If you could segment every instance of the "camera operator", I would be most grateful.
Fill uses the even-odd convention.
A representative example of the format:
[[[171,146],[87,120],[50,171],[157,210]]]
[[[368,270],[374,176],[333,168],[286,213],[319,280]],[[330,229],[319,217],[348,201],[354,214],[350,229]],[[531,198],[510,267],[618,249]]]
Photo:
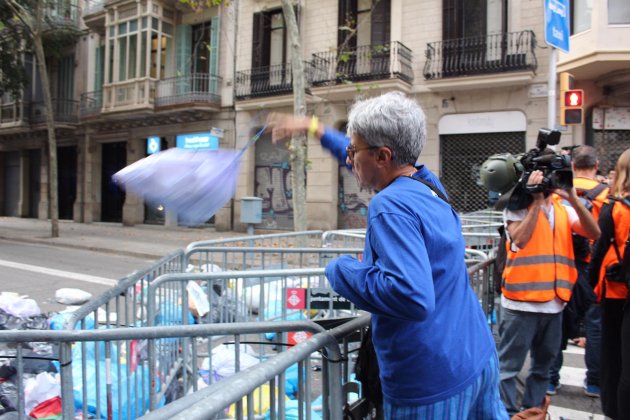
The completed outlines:
[[[502,398],[510,415],[514,415],[522,408],[540,407],[543,402],[549,383],[549,371],[560,346],[562,311],[566,303],[570,300],[573,286],[577,280],[572,239],[572,231],[592,240],[599,238],[600,231],[595,219],[580,200],[574,187],[553,190],[544,188],[548,183],[542,171],[534,170],[528,176],[526,186],[532,200],[528,207],[518,210],[504,209],[504,222],[507,233],[506,247],[507,259],[502,281],[502,314],[499,332],[500,336],[499,353],[501,378],[500,389]],[[516,377],[522,368],[527,354],[530,350],[532,359],[530,371],[526,381],[522,405],[517,404]],[[545,149],[543,155],[554,153],[551,149]],[[562,199],[566,200],[571,206],[562,205]]]

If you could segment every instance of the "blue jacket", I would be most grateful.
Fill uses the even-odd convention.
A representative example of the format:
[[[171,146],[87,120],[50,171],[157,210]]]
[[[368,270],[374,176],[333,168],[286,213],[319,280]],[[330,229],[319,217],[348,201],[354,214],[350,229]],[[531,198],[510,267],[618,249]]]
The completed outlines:
[[[379,363],[384,399],[394,405],[411,405],[426,404],[446,399],[464,390],[482,373],[495,349],[490,330],[478,300],[470,286],[464,259],[465,244],[458,215],[451,206],[438,197],[426,186],[407,177],[399,177],[373,197],[369,205],[365,247],[362,262],[346,255],[334,260],[326,268],[326,274],[334,290],[354,303],[360,308],[372,313],[373,340]],[[342,134],[327,130],[322,139],[322,145],[333,152],[338,158],[345,157],[345,145],[341,141]],[[429,170],[422,166],[416,175],[432,183],[443,191],[443,186]]]

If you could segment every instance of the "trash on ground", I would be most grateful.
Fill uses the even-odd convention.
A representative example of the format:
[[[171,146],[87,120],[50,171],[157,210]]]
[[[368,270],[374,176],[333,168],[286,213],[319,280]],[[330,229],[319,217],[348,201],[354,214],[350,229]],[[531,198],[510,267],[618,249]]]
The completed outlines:
[[[89,292],[76,288],[60,288],[55,293],[55,299],[58,303],[66,305],[80,305],[85,303],[90,300],[92,296]]]

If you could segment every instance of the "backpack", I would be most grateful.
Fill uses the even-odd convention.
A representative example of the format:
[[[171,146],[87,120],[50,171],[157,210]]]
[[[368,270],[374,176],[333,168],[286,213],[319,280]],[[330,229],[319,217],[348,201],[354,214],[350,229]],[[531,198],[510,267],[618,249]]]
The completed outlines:
[[[576,188],[577,193],[585,207],[592,213],[593,202],[608,186],[605,184],[601,183],[590,189]],[[591,254],[591,245],[588,239],[573,232],[572,236],[573,246],[575,259],[583,261]]]
[[[630,201],[627,197],[622,199],[611,198],[612,203],[606,204],[606,208],[601,210],[603,217],[610,218],[610,225],[612,228],[612,233],[610,241],[611,244],[614,248],[617,258],[617,262],[609,265],[605,268],[605,272],[606,278],[610,281],[626,283],[630,288],[630,252],[628,252],[630,245],[630,232],[628,232],[623,255],[621,255],[615,239],[614,219],[612,217],[612,210],[617,201],[630,208]]]

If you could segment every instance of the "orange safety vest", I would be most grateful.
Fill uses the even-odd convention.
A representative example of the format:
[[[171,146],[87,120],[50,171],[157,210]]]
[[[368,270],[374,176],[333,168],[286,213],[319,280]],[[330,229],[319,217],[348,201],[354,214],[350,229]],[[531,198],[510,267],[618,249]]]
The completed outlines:
[[[600,192],[594,200],[592,200],[593,207],[591,211],[595,220],[598,220],[599,215],[601,211],[602,205],[608,202],[607,196],[609,192],[609,188],[605,188]],[[596,180],[587,178],[579,177],[573,178],[573,184],[575,188],[587,191],[592,189],[596,187],[601,183]]]
[[[609,188],[604,188],[591,202],[592,206],[591,213],[596,221],[598,220],[603,205],[608,202]],[[593,179],[580,177],[575,177],[573,180],[573,184],[576,189],[584,191],[588,193],[590,189],[591,190],[600,185],[599,181]],[[587,263],[590,262],[591,258],[590,252],[589,255],[583,260]],[[589,239],[589,242],[592,246],[595,241]]]
[[[561,203],[559,197],[554,196],[552,200],[554,215],[554,227],[553,231],[545,215],[540,210],[533,233],[525,248],[515,251],[511,250],[510,241],[506,241],[507,260],[503,274],[502,294],[510,300],[533,302],[547,302],[553,300],[556,296],[567,303],[570,299],[573,287],[577,280],[577,270],[575,266],[571,230],[567,211]]]
[[[614,246],[611,243],[609,248],[602,261],[599,272],[599,281],[595,288],[595,292],[600,302],[603,290],[605,290],[605,297],[611,299],[624,299],[628,297],[629,290],[625,283],[610,281],[605,277],[605,270],[608,265],[619,262]],[[620,255],[624,256],[626,242],[630,228],[630,208],[620,203],[614,203],[612,213],[614,223],[615,239]]]

